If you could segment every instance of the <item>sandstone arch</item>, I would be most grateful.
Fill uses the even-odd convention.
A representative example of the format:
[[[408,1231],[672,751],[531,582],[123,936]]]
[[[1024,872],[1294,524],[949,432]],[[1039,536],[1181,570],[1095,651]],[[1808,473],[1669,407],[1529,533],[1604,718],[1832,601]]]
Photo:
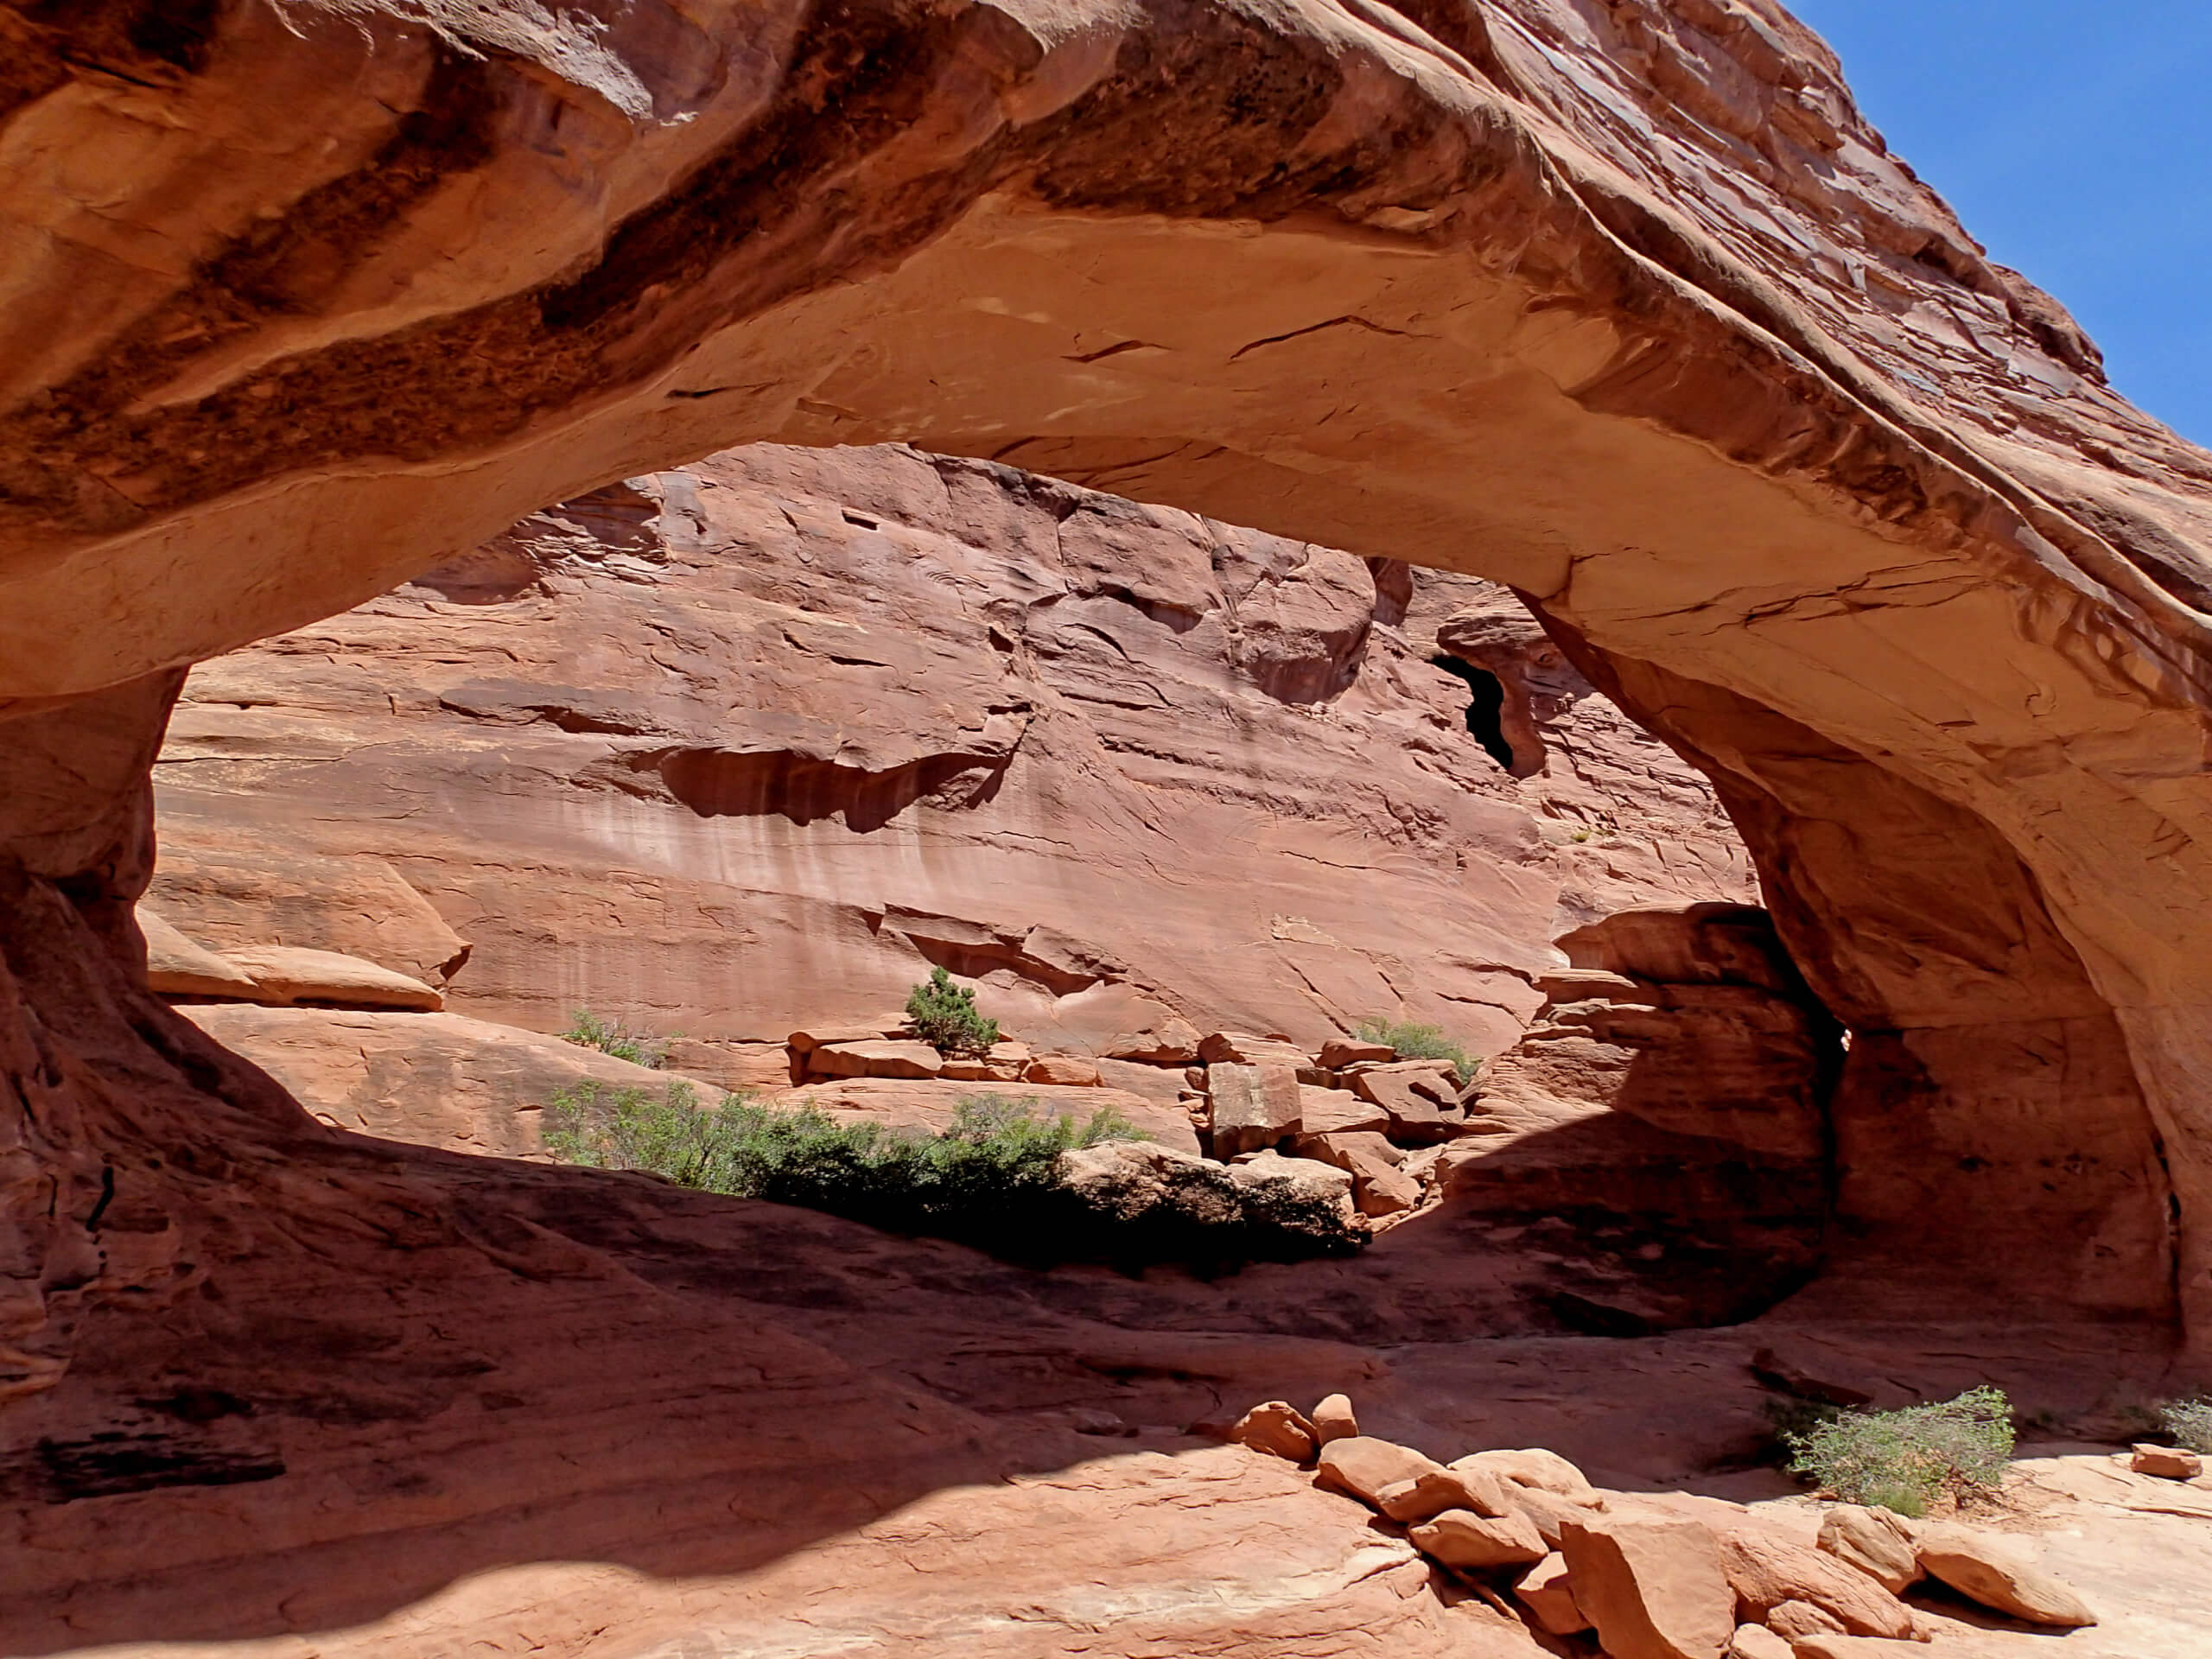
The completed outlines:
[[[1520,587],[1586,669],[1721,784],[1811,982],[1856,1034],[1838,1123],[1863,1251],[1940,1252],[1969,1277],[2212,1332],[2212,970],[2196,910],[2212,889],[2204,723],[2212,463],[2116,397],[2064,313],[1981,252],[1859,120],[1825,49],[1769,0],[1239,0],[1239,3],[471,4],[454,0],[115,0],[92,7],[0,6],[0,680],[9,797],[12,1211],[22,1224],[21,1339],[37,1349],[46,1304],[119,1272],[78,1261],[113,1147],[157,1140],[179,1117],[110,1110],[125,1048],[173,1090],[253,1091],[162,1031],[116,973],[70,980],[75,955],[129,943],[120,909],[143,875],[137,774],[173,666],[356,601],[559,497],[733,442],[911,439],[1363,551],[1475,570]]]

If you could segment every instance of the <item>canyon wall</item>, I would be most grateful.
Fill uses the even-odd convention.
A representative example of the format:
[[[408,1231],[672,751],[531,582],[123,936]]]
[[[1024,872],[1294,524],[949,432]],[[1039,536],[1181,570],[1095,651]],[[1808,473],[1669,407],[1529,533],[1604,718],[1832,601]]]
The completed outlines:
[[[1483,574],[1521,589],[1587,677],[1708,772],[1745,836],[1793,957],[1853,1036],[1835,1130],[1846,1161],[1888,1192],[1901,1146],[1924,1151],[1867,1249],[1896,1265],[1940,1254],[2003,1289],[2212,1324],[2212,965],[2200,919],[2212,880],[2204,715],[2212,464],[2104,386],[2094,348],[2049,296],[1992,262],[1858,115],[1827,51],[1769,0],[1472,0],[1389,7],[1297,3],[463,6],[438,0],[221,0],[206,6],[1,7],[0,689],[34,771],[41,718],[103,730],[109,715],[53,707],[336,612],[478,545],[528,511],[747,439],[811,445],[897,440],[1022,467],[1319,545]],[[61,826],[122,796],[91,780],[16,832],[13,864],[118,949],[123,879],[43,861]]]
[[[801,450],[761,447],[632,480],[527,518],[483,548],[362,607],[202,664],[188,683],[157,771],[162,854],[151,898],[162,916],[216,950],[276,943],[347,950],[440,985],[452,1010],[556,1031],[579,1006],[697,1041],[781,1044],[794,1027],[880,1015],[938,964],[982,982],[986,1009],[1024,1037],[1095,1052],[1173,1018],[1205,1030],[1281,1031],[1312,1047],[1370,1016],[1437,1023],[1483,1054],[1508,1046],[1538,1005],[1554,935],[1631,904],[1752,897],[1748,862],[1704,779],[1593,693],[1510,594],[1485,583],[1281,540],[994,467],[896,449]],[[1439,637],[1481,636],[1497,709],[1489,730],[1516,727],[1528,775],[1515,778],[1469,728],[1470,683],[1437,666]]]

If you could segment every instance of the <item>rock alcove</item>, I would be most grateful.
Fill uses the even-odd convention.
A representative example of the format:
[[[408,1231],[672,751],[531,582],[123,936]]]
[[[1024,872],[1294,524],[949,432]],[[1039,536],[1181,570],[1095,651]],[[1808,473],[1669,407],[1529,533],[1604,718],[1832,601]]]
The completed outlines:
[[[1840,1276],[1875,1292],[1898,1282],[2212,1333],[2212,977],[2204,547],[2212,543],[2212,462],[2124,403],[2063,310],[1980,250],[1859,118],[1825,48],[1765,3],[1541,0],[1409,6],[641,5],[583,10],[238,1],[1,10],[0,134],[26,157],[0,187],[10,299],[0,329],[0,942],[8,1268],[3,1388],[32,1394],[62,1374],[85,1307],[159,1303],[223,1226],[236,1192],[335,1227],[410,1214],[405,1173],[338,1158],[277,1090],[174,1020],[140,988],[130,906],[149,870],[147,772],[184,664],[346,606],[475,546],[530,509],[744,439],[816,445],[908,439],[1361,553],[1484,574],[1519,589],[1567,659],[1711,777],[1750,848],[1797,969],[1851,1039],[1834,1100]],[[483,1221],[485,1252],[539,1249]]]

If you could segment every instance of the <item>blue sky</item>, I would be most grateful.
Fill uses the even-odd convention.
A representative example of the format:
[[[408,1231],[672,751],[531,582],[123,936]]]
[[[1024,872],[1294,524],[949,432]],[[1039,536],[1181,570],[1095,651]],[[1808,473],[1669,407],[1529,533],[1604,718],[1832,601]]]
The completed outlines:
[[[2212,445],[2212,0],[1783,0],[1837,50],[1861,107],[1897,154],[1948,200],[1995,260],[2018,268],[2065,303],[2103,349],[2116,388],[2197,443]]]

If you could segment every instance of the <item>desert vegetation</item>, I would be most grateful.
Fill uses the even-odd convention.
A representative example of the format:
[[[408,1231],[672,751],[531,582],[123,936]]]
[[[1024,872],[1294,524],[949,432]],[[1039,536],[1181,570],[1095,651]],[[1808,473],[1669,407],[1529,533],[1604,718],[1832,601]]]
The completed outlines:
[[[1196,1160],[1167,1160],[1162,1172],[1135,1164],[1077,1173],[1066,1154],[1144,1139],[1110,1107],[1082,1117],[1040,1116],[1035,1100],[973,1096],[959,1101],[950,1126],[935,1133],[834,1118],[816,1108],[779,1109],[737,1093],[706,1106],[690,1084],[675,1082],[661,1095],[586,1081],[555,1095],[546,1108],[543,1142],[555,1158],[587,1167],[643,1172],[696,1190],[814,1209],[904,1235],[945,1237],[1029,1265],[1088,1259],[1136,1267],[1173,1262],[1221,1271],[1252,1260],[1287,1260],[1356,1250],[1360,1240],[1334,1208],[1286,1187],[1233,1180],[1226,1171]]]
[[[586,1007],[575,1010],[569,1028],[562,1033],[564,1041],[592,1048],[612,1057],[657,1071],[666,1064],[667,1039],[652,1037],[634,1030],[616,1020],[602,1018]]]
[[[1390,1021],[1377,1016],[1359,1020],[1355,1033],[1363,1039],[1391,1046],[1400,1059],[1449,1059],[1453,1065],[1456,1075],[1463,1085],[1473,1080],[1481,1061],[1470,1056],[1464,1046],[1433,1025],[1403,1021]]]
[[[2177,1446],[2199,1454],[2212,1455],[2212,1398],[2193,1397],[2165,1402],[2158,1411],[2159,1424]]]
[[[1000,1027],[995,1020],[983,1016],[976,1008],[973,989],[956,985],[946,970],[941,967],[933,969],[929,981],[913,987],[906,1006],[906,1014],[919,1039],[948,1053],[982,1053],[1000,1039]]]
[[[1827,1414],[1801,1429],[1785,1430],[1783,1437],[1792,1455],[1789,1468],[1846,1502],[1884,1508],[1907,1517],[1924,1517],[1936,1503],[1997,1489],[2012,1453],[2014,1432],[2009,1401],[2001,1389],[1981,1386],[1947,1401],[1883,1412],[1856,1411]]]

